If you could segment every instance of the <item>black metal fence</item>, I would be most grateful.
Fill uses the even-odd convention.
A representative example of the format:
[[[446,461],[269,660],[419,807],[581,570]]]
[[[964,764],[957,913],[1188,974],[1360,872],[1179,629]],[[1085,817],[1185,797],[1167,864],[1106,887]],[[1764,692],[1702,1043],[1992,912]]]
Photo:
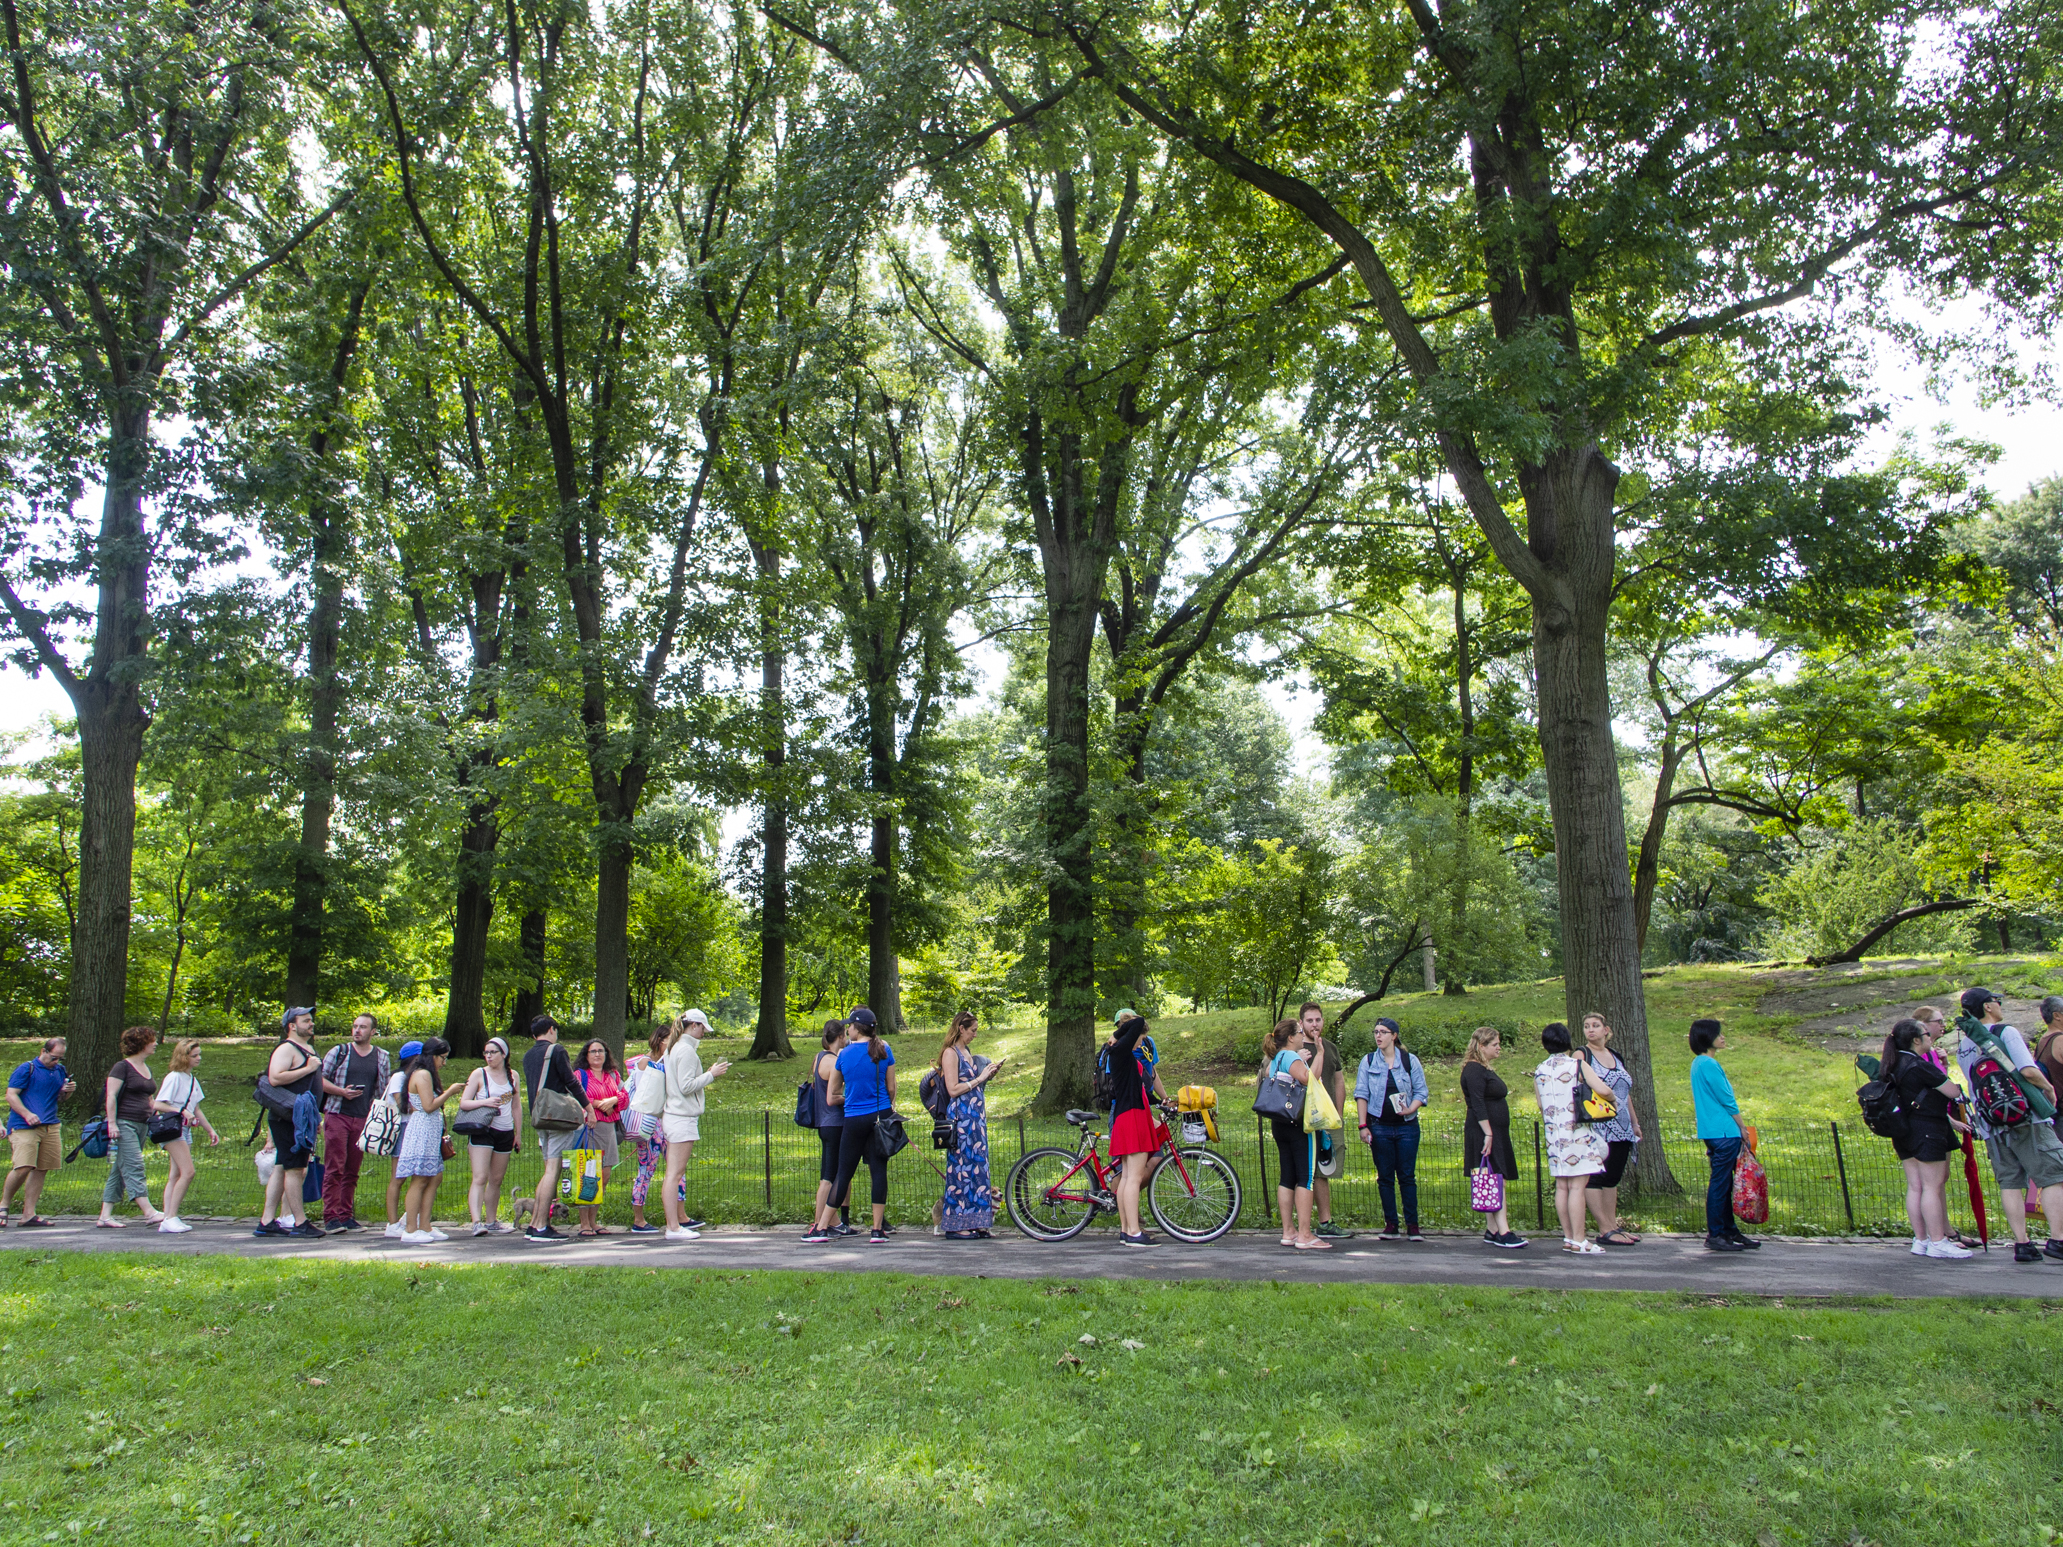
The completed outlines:
[[[1906,1234],[1904,1175],[1889,1143],[1861,1129],[1831,1123],[1762,1128],[1758,1151],[1770,1183],[1770,1231],[1791,1234]],[[688,1209],[718,1223],[780,1224],[807,1221],[818,1183],[820,1149],[814,1131],[795,1128],[786,1112],[706,1111],[686,1179]],[[1700,1140],[1670,1132],[1661,1140],[1680,1192],[1659,1195],[1622,1187],[1621,1212],[1635,1228],[1701,1231],[1708,1165]],[[1476,1229],[1480,1218],[1469,1211],[1461,1131],[1426,1124],[1416,1167],[1420,1221],[1432,1229]],[[252,1150],[230,1140],[196,1150],[197,1174],[182,1211],[192,1217],[256,1215],[261,1195]],[[1222,1113],[1219,1149],[1240,1173],[1244,1197],[1241,1226],[1263,1228],[1275,1213],[1275,1154],[1265,1124]],[[911,1143],[889,1166],[891,1218],[925,1222],[941,1190],[938,1160],[929,1147],[929,1124],[920,1116],[910,1123]],[[1523,1124],[1513,1134],[1521,1176],[1507,1188],[1513,1223],[1541,1230],[1553,1216],[1552,1179],[1546,1170],[1537,1124]],[[1331,1183],[1334,1220],[1358,1228],[1382,1223],[1376,1170],[1367,1149],[1345,1135],[1344,1173]],[[1019,1115],[990,1121],[992,1168],[997,1185],[1023,1151],[1051,1143],[1073,1148],[1079,1135],[1065,1123]],[[49,1179],[41,1205],[46,1212],[77,1214],[97,1211],[108,1163],[79,1157]],[[436,1203],[439,1218],[464,1218],[470,1170],[467,1146],[447,1165]],[[602,1206],[605,1221],[627,1222],[635,1163],[627,1142]],[[360,1217],[377,1220],[393,1162],[371,1158],[364,1163],[358,1194]],[[533,1194],[541,1172],[534,1134],[527,1134],[507,1178],[513,1196]],[[1975,1229],[1960,1158],[1952,1159],[1948,1193],[1952,1224]],[[161,1150],[146,1156],[151,1197],[160,1202],[168,1168]],[[2002,1228],[1996,1187],[1981,1155],[1977,1163],[1995,1233]],[[661,1217],[656,1179],[650,1203],[653,1218]],[[855,1188],[855,1202],[867,1201],[864,1175]]]

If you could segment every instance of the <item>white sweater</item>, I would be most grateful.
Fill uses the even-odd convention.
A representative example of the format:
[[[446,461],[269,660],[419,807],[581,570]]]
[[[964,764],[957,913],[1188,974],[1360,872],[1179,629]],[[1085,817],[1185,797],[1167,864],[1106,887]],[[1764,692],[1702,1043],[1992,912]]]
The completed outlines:
[[[672,1117],[695,1117],[701,1114],[705,1106],[704,1092],[714,1076],[704,1072],[696,1040],[684,1034],[664,1056],[665,1072],[665,1094],[664,1115]]]

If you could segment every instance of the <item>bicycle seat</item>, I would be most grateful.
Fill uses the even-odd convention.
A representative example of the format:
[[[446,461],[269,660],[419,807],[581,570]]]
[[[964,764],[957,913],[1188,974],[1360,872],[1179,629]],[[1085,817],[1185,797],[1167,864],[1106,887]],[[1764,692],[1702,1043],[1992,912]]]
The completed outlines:
[[[1070,1124],[1079,1127],[1101,1122],[1100,1114],[1093,1111],[1078,1109],[1069,1109],[1065,1114],[1066,1121]]]

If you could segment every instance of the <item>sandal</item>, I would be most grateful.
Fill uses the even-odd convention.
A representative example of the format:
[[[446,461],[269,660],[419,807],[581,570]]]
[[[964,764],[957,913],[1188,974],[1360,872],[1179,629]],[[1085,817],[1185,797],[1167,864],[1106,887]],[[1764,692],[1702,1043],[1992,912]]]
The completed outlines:
[[[1331,1242],[1321,1239],[1314,1239],[1308,1242],[1296,1241],[1292,1243],[1295,1249],[1302,1250],[1332,1250]]]
[[[43,1227],[51,1227],[54,1222],[38,1214],[29,1217],[19,1222],[18,1228]]]
[[[1621,1228],[1597,1237],[1599,1245],[1616,1245],[1627,1246],[1640,1244],[1640,1238]]]
[[[1286,1248],[1294,1247],[1296,1243],[1294,1238],[1289,1236],[1285,1236],[1281,1238],[1280,1245]]]

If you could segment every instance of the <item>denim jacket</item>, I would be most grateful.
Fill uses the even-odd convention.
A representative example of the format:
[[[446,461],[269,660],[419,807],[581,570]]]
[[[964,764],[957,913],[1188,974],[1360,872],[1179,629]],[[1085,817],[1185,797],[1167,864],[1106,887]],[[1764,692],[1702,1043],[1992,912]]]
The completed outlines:
[[[1379,1050],[1373,1050],[1360,1061],[1353,1093],[1354,1100],[1367,1100],[1372,1116],[1388,1097],[1392,1072]],[[1398,1089],[1414,1102],[1422,1105],[1429,1100],[1429,1088],[1421,1063],[1406,1050],[1398,1049],[1399,1075]],[[1416,1122],[1419,1114],[1415,1110],[1404,1121]]]

